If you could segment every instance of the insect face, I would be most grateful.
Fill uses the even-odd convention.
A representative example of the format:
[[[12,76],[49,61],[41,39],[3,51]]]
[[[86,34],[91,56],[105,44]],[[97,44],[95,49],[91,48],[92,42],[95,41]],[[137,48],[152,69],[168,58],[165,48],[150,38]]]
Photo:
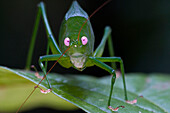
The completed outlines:
[[[82,36],[80,41],[79,41],[76,39],[67,37],[64,39],[64,43],[65,47],[70,47],[70,48],[67,53],[67,54],[70,58],[70,60],[73,65],[73,67],[74,67],[80,71],[81,71],[85,68],[85,64],[87,56],[87,53],[86,55],[88,48],[88,38],[86,36]]]
[[[73,65],[74,68],[79,70],[82,71],[86,66],[86,64],[87,58],[93,54],[94,42],[94,35],[90,21],[89,19],[88,21],[88,16],[86,12],[80,7],[76,1],[74,1],[70,9],[66,14],[60,28],[59,40],[59,44],[60,48],[63,53],[68,49],[68,50],[65,54],[65,55],[70,57],[70,61]]]

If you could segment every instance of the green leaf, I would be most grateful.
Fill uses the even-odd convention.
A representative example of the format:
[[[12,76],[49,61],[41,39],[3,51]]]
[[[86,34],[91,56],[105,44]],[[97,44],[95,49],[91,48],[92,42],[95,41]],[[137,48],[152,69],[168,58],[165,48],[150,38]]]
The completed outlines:
[[[119,113],[153,113],[151,112],[160,113],[165,113],[170,112],[170,95],[169,97],[170,91],[170,76],[163,74],[148,74],[136,73],[126,74],[126,80],[129,100],[132,100],[140,95],[145,96],[142,98],[138,98],[138,102],[132,105],[125,102],[124,99],[124,94],[122,86],[122,79],[120,78],[117,79],[116,83],[112,97],[111,104],[114,108],[120,105],[126,106],[124,109],[119,109]],[[57,95],[63,99],[68,101],[82,109],[87,112],[96,113],[112,113],[107,107],[108,98],[110,90],[110,76],[99,78],[94,77],[85,75],[65,75],[63,76],[58,74],[54,74],[50,73],[48,77],[52,86],[53,90],[52,92],[57,96],[52,98],[58,100]],[[16,75],[16,74],[22,77],[27,78],[22,80],[22,82],[26,82],[30,83],[25,80],[27,79],[33,82],[37,84],[41,79],[36,78],[33,72],[14,70],[4,67],[0,67],[1,77],[5,72],[5,75],[9,74]],[[28,101],[24,107],[32,105],[34,99],[36,98],[34,94]],[[19,100],[15,102],[19,107],[26,97],[24,98],[20,98],[17,96]],[[29,96],[30,90],[25,85],[23,91],[18,93],[26,92]],[[41,87],[48,88],[46,81],[44,80],[41,85]],[[38,95],[43,95],[40,100],[36,100],[37,104],[43,98],[50,94],[44,95],[39,93]],[[3,83],[1,79],[0,85],[2,86]],[[11,82],[8,84],[11,85],[15,83]],[[19,85],[15,84],[17,89]],[[39,92],[38,88],[36,91]],[[12,78],[15,79],[16,76]],[[18,79],[17,77],[18,81],[22,78]],[[13,91],[11,91],[12,96]]]
[[[34,88],[35,84],[24,78],[23,78],[18,70],[16,71],[15,69],[15,71],[8,68],[2,67],[0,67],[0,113],[9,112],[9,113],[13,113],[17,111],[17,110],[21,105],[29,94]],[[58,97],[52,93],[50,93],[46,95],[42,94],[39,90],[36,90],[33,95],[27,102],[21,110],[25,110],[32,109],[38,107],[47,107],[59,110],[73,110],[78,109],[76,106]],[[21,75],[20,77],[17,75]]]

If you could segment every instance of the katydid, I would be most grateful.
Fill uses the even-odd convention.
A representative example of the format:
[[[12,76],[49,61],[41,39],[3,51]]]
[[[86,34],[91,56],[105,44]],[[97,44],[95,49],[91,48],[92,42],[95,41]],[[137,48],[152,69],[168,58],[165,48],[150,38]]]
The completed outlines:
[[[33,49],[35,44],[35,40],[41,16],[42,16],[45,26],[48,39],[47,50],[47,55],[43,56],[40,56],[39,60],[39,64],[44,74],[44,76],[28,97],[20,107],[17,112],[20,110],[23,105],[32,94],[42,81],[46,78],[49,85],[49,89],[53,89],[49,82],[46,76],[51,70],[57,62],[62,66],[66,68],[68,68],[72,67],[80,71],[82,71],[87,67],[93,66],[95,65],[105,70],[111,74],[112,76],[111,81],[110,94],[108,100],[108,108],[114,111],[118,110],[121,107],[123,108],[124,106],[119,106],[115,108],[111,107],[110,102],[111,104],[111,98],[113,90],[113,87],[116,79],[116,75],[115,71],[113,67],[115,62],[116,62],[120,63],[120,67],[122,75],[124,88],[124,92],[125,100],[128,101],[126,87],[124,72],[124,67],[122,59],[119,57],[114,57],[113,46],[111,36],[111,29],[109,26],[105,27],[104,34],[101,42],[94,52],[94,39],[95,41],[93,30],[89,19],[92,16],[100,9],[109,2],[112,0],[108,0],[89,16],[87,14],[80,6],[76,0],[74,0],[70,8],[66,14],[63,21],[61,25],[59,36],[59,46],[56,42],[47,19],[45,7],[43,2],[41,2],[38,6],[38,12],[34,29],[31,42],[27,60],[26,68],[28,69],[30,66],[32,57]],[[104,51],[105,46],[107,39],[108,41],[110,56],[111,57],[102,57],[102,55]],[[56,61],[55,63],[47,73],[46,69],[47,65],[47,61]],[[104,63],[106,62],[110,62],[112,66],[110,66]],[[52,53],[51,55],[48,54],[50,49]],[[42,63],[45,62],[45,65]],[[50,91],[52,90],[48,90],[48,92]]]

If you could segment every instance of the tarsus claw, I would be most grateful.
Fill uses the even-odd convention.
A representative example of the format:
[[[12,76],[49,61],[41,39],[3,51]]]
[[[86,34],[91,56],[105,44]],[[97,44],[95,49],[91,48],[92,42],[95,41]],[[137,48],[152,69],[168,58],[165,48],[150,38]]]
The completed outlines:
[[[131,101],[127,100],[126,102],[130,104],[134,104],[137,103],[137,99],[140,97],[144,97],[142,95],[137,98]]]
[[[110,106],[108,106],[109,109],[113,111],[118,111],[118,110],[120,107],[125,108],[124,106],[119,106],[115,108],[114,108]]]
[[[52,89],[48,89],[46,90],[40,89],[41,93],[42,93],[46,94],[51,92]]]

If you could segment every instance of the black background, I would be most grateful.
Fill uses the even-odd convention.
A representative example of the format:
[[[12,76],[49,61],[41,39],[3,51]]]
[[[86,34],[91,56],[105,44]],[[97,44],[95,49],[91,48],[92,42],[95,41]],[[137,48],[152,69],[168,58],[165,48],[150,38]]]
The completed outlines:
[[[139,72],[150,73],[154,72],[163,73],[170,73],[170,8],[170,1],[166,0],[113,0],[98,12],[90,19],[92,24],[95,35],[95,49],[102,39],[104,27],[107,25],[111,26],[112,30],[112,34],[115,52],[115,56],[120,56],[124,62],[126,72]],[[37,5],[41,0],[14,0],[9,1],[1,0],[0,7],[0,34],[1,38],[0,45],[0,65],[7,66],[11,68],[18,68],[22,69],[25,67],[25,63],[30,40],[32,32],[37,11]],[[58,41],[57,37],[58,37],[60,25],[63,18],[65,14],[69,8],[71,4],[72,0],[44,0],[46,6],[48,19],[54,35]],[[38,62],[39,56],[44,55],[46,50],[46,39],[45,28],[43,22],[41,21],[35,48],[34,55],[32,63],[39,69]],[[101,69],[97,67],[90,67],[81,72],[74,69],[65,69],[59,65],[56,65],[53,71],[63,74],[72,73],[78,73],[87,74],[95,76],[101,76],[108,75],[108,73]],[[89,15],[106,0],[79,0],[79,2],[82,7]],[[106,44],[106,48],[103,56],[109,56]],[[41,111],[35,110],[33,112],[39,112]],[[42,110],[46,113],[48,111]]]

